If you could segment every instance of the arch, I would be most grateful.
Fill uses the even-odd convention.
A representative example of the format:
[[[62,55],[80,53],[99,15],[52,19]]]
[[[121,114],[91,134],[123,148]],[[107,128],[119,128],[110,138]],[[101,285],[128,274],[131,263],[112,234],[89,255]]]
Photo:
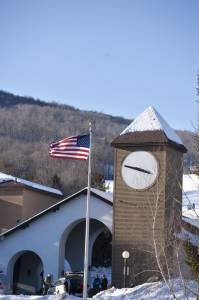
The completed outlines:
[[[24,250],[17,253],[10,259],[7,270],[8,277],[10,278],[10,287],[14,294],[36,294],[41,293],[42,284],[43,268],[43,264],[41,259],[35,252],[28,250]]]
[[[62,234],[60,238],[59,245],[59,260],[58,271],[58,275],[59,277],[62,273],[64,269],[65,261],[65,259],[71,271],[71,267],[69,262],[65,258],[65,244],[68,237],[73,228],[84,219],[78,219],[73,222],[68,226],[65,229]]]
[[[92,266],[99,267],[109,267],[111,266],[112,258],[112,236],[110,231],[106,228],[100,232],[96,238],[93,244],[92,250],[92,254],[91,261]]]
[[[84,248],[85,226],[85,219],[79,219],[68,226],[64,231],[60,239],[60,246],[59,269],[59,275],[63,269],[64,263],[65,258],[69,264],[72,271],[82,271],[83,269]],[[89,250],[89,266],[92,262],[92,256],[93,246],[96,240],[102,232],[106,230],[110,231],[108,227],[102,222],[96,219],[92,218],[90,220]]]
[[[93,247],[95,243],[95,242],[99,235],[103,232],[104,228],[99,228],[98,230],[91,235],[90,234],[89,242],[90,250],[88,259],[88,263],[90,266],[93,265],[92,262],[93,251]]]

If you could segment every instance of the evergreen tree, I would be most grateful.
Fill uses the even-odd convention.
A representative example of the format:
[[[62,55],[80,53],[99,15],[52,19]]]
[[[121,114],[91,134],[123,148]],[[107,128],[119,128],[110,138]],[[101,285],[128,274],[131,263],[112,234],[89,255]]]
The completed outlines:
[[[198,175],[199,177],[199,126],[195,132],[195,142],[196,158],[196,163],[193,170],[193,173]],[[197,117],[199,118],[199,116]],[[199,121],[199,119],[197,120]],[[199,110],[199,107],[198,108]]]
[[[58,175],[56,174],[55,173],[52,179],[52,187],[58,189],[60,189],[61,191],[62,187],[61,181]]]
[[[192,272],[192,273],[197,280],[198,282],[199,280],[199,260],[198,247],[197,247],[193,245],[188,241],[185,241],[184,243],[184,247],[186,255],[186,263],[189,265]]]
[[[95,172],[97,173],[93,173],[91,179],[91,186],[95,188],[99,189],[103,191],[105,191],[105,181],[103,175],[101,173]]]
[[[196,164],[194,168],[194,173],[198,175],[199,177],[199,101],[197,101],[198,110],[197,123],[198,121],[197,127],[195,133],[195,142],[196,158]],[[198,97],[199,95],[199,75],[198,73],[197,78],[198,85],[197,92]]]

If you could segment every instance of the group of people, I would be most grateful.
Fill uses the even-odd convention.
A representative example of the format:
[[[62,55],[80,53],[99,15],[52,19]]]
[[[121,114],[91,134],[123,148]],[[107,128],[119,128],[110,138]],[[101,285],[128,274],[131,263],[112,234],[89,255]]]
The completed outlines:
[[[108,282],[107,278],[105,274],[104,273],[100,279],[98,275],[99,274],[97,274],[93,281],[93,289],[95,293],[100,292],[98,291],[106,290],[108,286]]]
[[[93,295],[99,292],[99,291],[106,290],[108,287],[108,282],[107,278],[105,274],[103,274],[101,278],[100,278],[98,274],[97,274],[93,281],[92,285],[92,289],[90,289],[90,293]],[[51,287],[53,287],[53,279],[51,274],[48,274],[44,279],[43,276],[43,272],[39,275],[42,276],[43,281],[42,290],[43,295],[46,295]],[[76,284],[77,282],[71,279],[70,280],[70,293],[73,294],[77,289]],[[64,283],[66,291],[69,292],[68,280],[67,279]],[[78,288],[80,288],[80,290],[83,290],[83,283],[82,281],[82,286]]]

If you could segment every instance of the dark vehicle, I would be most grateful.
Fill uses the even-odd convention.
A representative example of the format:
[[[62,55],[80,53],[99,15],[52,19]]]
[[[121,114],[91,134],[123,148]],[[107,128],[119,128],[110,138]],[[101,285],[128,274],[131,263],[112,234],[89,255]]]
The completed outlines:
[[[50,287],[47,294],[49,295],[52,294],[71,294],[80,297],[84,296],[83,295],[83,273],[81,272],[68,272],[64,274],[64,277],[59,278],[53,285],[53,287]]]
[[[67,272],[66,274],[65,272],[65,277],[69,282],[69,294],[70,294],[81,297],[83,296],[83,279],[84,277],[82,272]]]

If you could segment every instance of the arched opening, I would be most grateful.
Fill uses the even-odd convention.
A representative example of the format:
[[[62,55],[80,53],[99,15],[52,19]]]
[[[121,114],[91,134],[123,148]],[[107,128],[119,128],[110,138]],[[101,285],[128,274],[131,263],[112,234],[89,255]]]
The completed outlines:
[[[101,222],[95,219],[90,219],[90,223],[89,246],[89,266],[93,266],[93,262],[97,266],[110,266],[111,260],[111,234],[108,228]],[[65,260],[67,260],[70,266],[72,271],[83,271],[84,263],[84,254],[85,232],[85,220],[80,220],[80,222],[75,224],[66,238],[65,243]]]
[[[99,267],[109,267],[111,266],[112,258],[112,236],[110,232],[106,227],[98,236],[95,241],[93,245],[92,254],[92,266]]]
[[[21,254],[16,257],[16,260],[13,267],[13,285],[12,283],[13,294],[28,294],[26,295],[35,294],[40,294],[42,290],[42,277],[43,265],[41,260],[39,256],[35,253],[31,251],[23,251]]]

